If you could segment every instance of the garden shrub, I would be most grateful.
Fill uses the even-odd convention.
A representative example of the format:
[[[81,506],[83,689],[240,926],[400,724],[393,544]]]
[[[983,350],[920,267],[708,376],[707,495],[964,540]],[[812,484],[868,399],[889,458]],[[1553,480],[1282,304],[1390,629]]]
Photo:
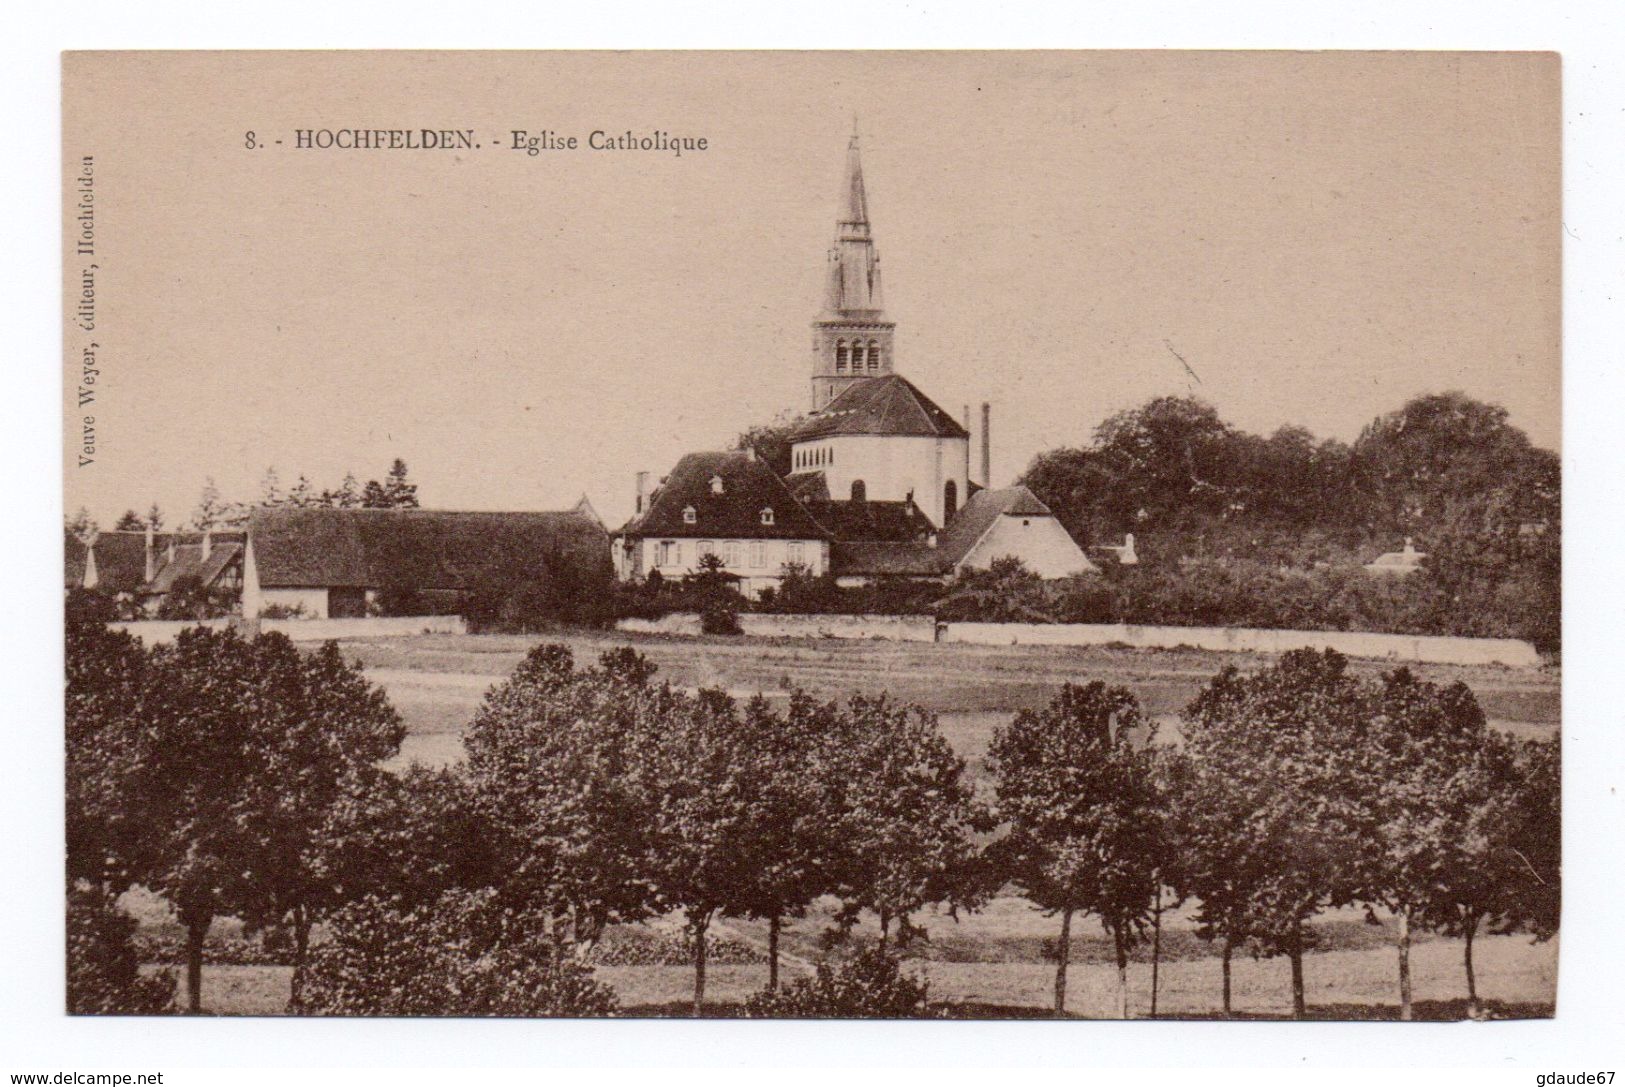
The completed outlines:
[[[750,998],[746,1006],[748,1016],[770,1018],[916,1018],[930,1016],[927,985],[904,974],[898,961],[882,948],[868,948],[836,967],[820,963],[813,978],[801,978],[776,992],[761,992]]]
[[[431,904],[408,909],[373,896],[343,908],[330,920],[327,940],[312,949],[300,1013],[321,1015],[428,1016],[564,1016],[613,1014],[617,1006],[612,990],[594,980],[590,968],[564,957],[542,937],[534,919],[495,906],[490,892],[449,892]]]

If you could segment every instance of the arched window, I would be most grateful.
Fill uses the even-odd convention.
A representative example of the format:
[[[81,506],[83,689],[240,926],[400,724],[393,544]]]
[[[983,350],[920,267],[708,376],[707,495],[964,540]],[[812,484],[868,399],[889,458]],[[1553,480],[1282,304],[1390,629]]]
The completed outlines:
[[[866,500],[866,485],[864,480],[857,479],[852,482],[850,490],[850,497],[853,502],[861,502]]]
[[[878,372],[880,368],[880,349],[877,341],[871,339],[868,344],[867,355],[867,368],[869,372]]]
[[[849,357],[848,353],[849,349],[846,341],[843,339],[837,341],[836,350],[836,369],[837,373],[844,373],[848,370]]]
[[[943,520],[944,526],[952,519],[957,509],[957,485],[955,480],[950,479],[944,484],[943,503]]]

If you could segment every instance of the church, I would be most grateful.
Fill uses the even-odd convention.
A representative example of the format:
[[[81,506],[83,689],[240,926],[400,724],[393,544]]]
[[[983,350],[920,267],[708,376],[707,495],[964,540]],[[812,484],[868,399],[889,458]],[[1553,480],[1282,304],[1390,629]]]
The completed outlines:
[[[884,313],[880,260],[870,222],[857,133],[848,146],[834,245],[829,250],[822,309],[812,324],[810,412],[791,429],[789,474],[783,475],[751,451],[689,453],[655,487],[639,472],[633,516],[613,537],[617,575],[625,581],[689,576],[706,555],[716,555],[747,597],[777,584],[788,566],[853,587],[887,577],[946,582],[966,569],[985,568],[999,558],[1014,557],[1045,578],[1067,577],[1096,569],[1048,508],[1024,485],[990,488],[989,406],[983,403],[980,478],[973,478],[969,409],[958,421],[897,370],[894,323]]]

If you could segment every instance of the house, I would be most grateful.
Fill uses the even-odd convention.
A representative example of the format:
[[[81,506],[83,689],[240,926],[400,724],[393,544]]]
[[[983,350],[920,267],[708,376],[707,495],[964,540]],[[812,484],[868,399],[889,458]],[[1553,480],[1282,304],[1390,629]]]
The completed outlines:
[[[149,527],[142,531],[119,530],[65,535],[65,588],[97,589],[146,614],[157,614],[175,591],[203,591],[223,601],[235,601],[240,595],[246,535],[243,531],[159,532]]]
[[[415,509],[261,508],[250,512],[243,572],[243,614],[297,614],[308,618],[359,617],[384,609],[410,608],[409,614],[459,611],[466,593],[488,578],[570,576],[580,585],[611,577],[607,532],[585,500],[571,510],[536,512],[450,511]]]
[[[722,560],[722,572],[738,579],[740,590],[753,598],[765,587],[777,585],[786,566],[795,566],[817,577],[829,570],[831,535],[793,495],[786,481],[751,452],[694,452],[684,456],[657,488],[648,489],[646,473],[640,474],[633,517],[613,535],[616,571],[621,580],[644,581],[655,571],[666,579],[687,577],[699,571],[702,557],[715,554]]]
[[[1421,569],[1422,563],[1427,557],[1426,553],[1416,551],[1411,537],[1406,537],[1402,551],[1386,552],[1364,567],[1365,571],[1375,576],[1400,577],[1407,576]]]
[[[717,553],[751,597],[779,581],[785,563],[834,576],[840,584],[855,585],[892,577],[941,581],[1004,557],[1018,558],[1046,578],[1064,577],[1097,570],[1047,507],[1023,485],[990,490],[989,408],[983,404],[981,480],[972,480],[969,411],[962,424],[896,370],[895,327],[883,310],[879,257],[872,232],[856,134],[850,142],[834,243],[829,251],[823,307],[812,324],[811,412],[789,433],[790,471],[785,479],[744,452],[687,454],[656,490],[648,492],[647,473],[640,473],[633,518],[616,534],[617,574],[626,581],[692,573],[701,554]],[[759,516],[770,506],[775,519]]]

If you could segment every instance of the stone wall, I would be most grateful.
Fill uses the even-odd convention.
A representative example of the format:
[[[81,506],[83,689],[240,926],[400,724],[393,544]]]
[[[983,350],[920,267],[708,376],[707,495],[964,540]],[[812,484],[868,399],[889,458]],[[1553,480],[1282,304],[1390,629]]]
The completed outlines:
[[[109,628],[127,631],[149,645],[172,642],[181,630],[199,626],[217,629],[235,626],[249,637],[257,631],[280,631],[296,642],[305,642],[374,637],[401,637],[427,633],[450,634],[466,634],[466,625],[462,617],[453,615],[436,616],[333,619],[271,619],[249,620],[226,618],[198,621],[166,621],[150,620],[110,623]]]
[[[1246,628],[1176,627],[1099,624],[946,623],[938,634],[941,641],[990,645],[1053,645],[1076,646],[1119,644],[1139,648],[1173,648],[1185,646],[1217,651],[1277,654],[1298,648],[1333,649],[1348,656],[1412,662],[1470,665],[1496,664],[1520,667],[1537,667],[1542,661],[1533,646],[1523,640],[1403,635],[1342,631],[1267,630]]]
[[[1423,663],[1538,667],[1542,660],[1531,644],[1520,640],[1387,634],[1341,631],[1266,630],[1246,628],[1142,626],[1117,624],[935,623],[930,616],[742,614],[738,616],[743,633],[760,637],[877,639],[908,641],[936,641],[986,645],[1125,646],[1137,648],[1195,648],[1215,651],[1278,654],[1297,648],[1332,649],[1352,657]],[[624,619],[615,625],[622,632],[696,636],[701,633],[699,615],[675,612],[658,620]]]

